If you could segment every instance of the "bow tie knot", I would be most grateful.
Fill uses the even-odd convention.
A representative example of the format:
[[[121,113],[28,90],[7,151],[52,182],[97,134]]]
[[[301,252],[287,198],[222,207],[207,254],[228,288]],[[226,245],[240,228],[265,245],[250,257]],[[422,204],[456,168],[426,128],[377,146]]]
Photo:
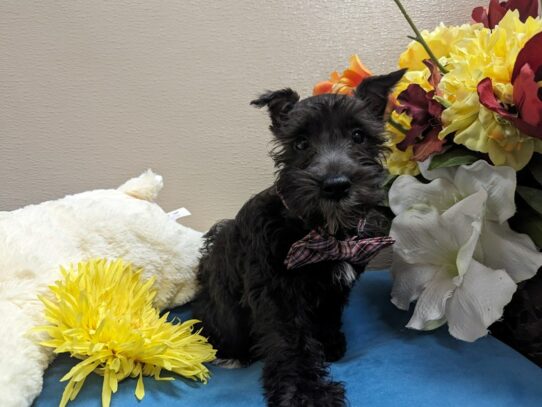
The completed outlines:
[[[345,261],[355,265],[366,264],[382,249],[391,245],[394,243],[394,239],[388,236],[367,238],[363,238],[364,221],[359,222],[357,236],[350,237],[344,240],[338,240],[334,236],[328,235],[323,231],[311,230],[309,234],[302,239],[292,244],[284,262],[287,269],[295,269],[306,265],[323,261]]]

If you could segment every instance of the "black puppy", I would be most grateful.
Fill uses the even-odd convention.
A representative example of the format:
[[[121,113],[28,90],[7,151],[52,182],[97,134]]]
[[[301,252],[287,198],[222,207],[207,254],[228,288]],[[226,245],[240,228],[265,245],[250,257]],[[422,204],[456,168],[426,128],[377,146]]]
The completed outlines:
[[[272,153],[277,169],[277,177],[274,185],[251,198],[242,208],[235,219],[219,222],[207,233],[198,274],[200,290],[193,307],[194,317],[203,321],[203,333],[217,349],[219,358],[247,364],[256,359],[264,359],[263,384],[268,406],[345,406],[344,386],[327,378],[326,362],[339,360],[346,351],[345,337],[341,331],[341,314],[354,280],[362,272],[369,257],[381,247],[392,243],[384,238],[379,247],[370,245],[363,257],[356,263],[343,253],[323,253],[331,246],[346,248],[358,234],[357,228],[361,219],[363,237],[378,234],[379,220],[371,210],[384,199],[381,184],[384,172],[380,161],[384,151],[383,118],[390,91],[403,75],[403,70],[386,75],[369,77],[356,90],[354,96],[331,94],[312,97],[299,101],[299,95],[290,89],[266,93],[251,103],[258,107],[268,106],[272,124],[270,128],[275,137],[276,146]],[[311,252],[305,244],[312,239],[321,240],[318,245],[327,247],[323,252]],[[296,252],[291,246],[302,248]]]

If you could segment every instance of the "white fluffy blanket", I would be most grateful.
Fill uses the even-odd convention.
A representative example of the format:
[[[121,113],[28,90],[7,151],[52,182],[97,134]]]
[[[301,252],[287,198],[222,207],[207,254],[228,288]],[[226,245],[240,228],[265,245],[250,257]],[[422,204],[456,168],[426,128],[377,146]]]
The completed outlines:
[[[195,273],[201,242],[201,233],[180,225],[153,202],[163,185],[161,177],[148,171],[139,177],[130,180],[117,189],[90,191],[9,212],[0,212],[0,407],[28,407],[41,390],[43,374],[52,357],[51,349],[38,346],[28,333],[31,328],[45,323],[42,305],[36,295],[48,292],[48,286],[60,277],[59,266],[95,258],[122,258],[144,269],[144,279],[155,275],[157,290],[156,305],[162,309],[180,305],[190,300],[195,292]]]

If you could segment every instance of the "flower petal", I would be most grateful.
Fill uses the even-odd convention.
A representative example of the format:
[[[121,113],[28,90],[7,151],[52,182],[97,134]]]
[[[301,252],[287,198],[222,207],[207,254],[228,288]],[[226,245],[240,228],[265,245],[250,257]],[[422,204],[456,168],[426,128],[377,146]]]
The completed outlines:
[[[330,93],[332,92],[333,84],[331,81],[321,81],[316,84],[313,89],[313,96]]]
[[[441,268],[434,276],[421,294],[418,300],[413,314],[410,320],[406,326],[409,328],[421,330],[428,330],[435,329],[445,323],[445,318],[446,304],[448,300],[452,295],[455,289],[457,288],[447,270]]]
[[[487,334],[487,327],[502,316],[504,306],[510,301],[516,289],[516,285],[507,273],[503,270],[494,270],[483,265],[473,259],[469,270],[465,275],[461,286],[456,289],[452,297],[447,303],[446,314],[450,334],[459,339],[471,342]]]
[[[404,139],[395,146],[402,151],[406,151],[407,147],[414,146],[420,134],[422,134],[427,129],[428,125],[427,123],[423,124],[413,123],[411,127],[404,135]]]
[[[479,260],[484,262],[487,266],[496,269],[504,269],[516,283],[533,277],[542,265],[542,253],[540,253],[528,235],[517,233],[510,228],[507,222],[501,223],[486,221],[483,226],[483,232],[480,238],[480,244],[482,249],[483,257]]]
[[[482,224],[485,212],[485,207],[487,199],[487,194],[484,190],[480,190],[457,203],[444,212],[442,217],[448,227],[448,232],[458,247],[455,263],[459,281],[468,270],[475,251],[478,247],[477,244],[480,236]]]
[[[480,6],[473,9],[472,12],[471,16],[474,22],[478,23],[482,23],[486,29],[489,25],[488,13],[487,10],[482,6]]]
[[[488,28],[492,29],[500,22],[506,13],[507,9],[499,0],[490,0],[489,8],[488,13]]]
[[[539,15],[538,10],[538,0],[508,0],[507,3],[507,10],[518,10],[521,22],[524,22],[530,17],[536,18]]]
[[[530,136],[538,138],[542,138],[542,101],[539,96],[539,86],[535,78],[535,72],[528,63],[520,69],[519,74],[514,83],[514,92],[513,94],[514,102],[519,112],[521,119],[528,125],[532,126],[532,131],[526,132]]]
[[[420,263],[427,264],[442,265],[446,260],[452,265],[455,257],[454,253],[458,250],[457,244],[453,239],[448,230],[449,225],[444,224],[436,208],[425,205],[414,205],[413,207],[401,213],[393,219],[391,227],[390,234],[396,241],[394,247],[394,251],[406,262],[412,264]]]
[[[406,112],[410,116],[412,117],[412,123],[417,123],[422,124],[426,123],[429,118],[427,110],[428,108],[428,101],[427,92],[418,84],[409,84],[406,90],[405,90],[398,95],[397,100],[400,104],[395,109],[400,113]]]
[[[485,78],[479,82],[477,86],[477,93],[479,97],[479,101],[483,106],[492,111],[499,114],[499,115],[517,125],[518,119],[517,115],[510,112],[505,108],[497,98],[494,93],[493,86],[491,78]]]
[[[444,148],[445,141],[440,139],[438,136],[439,130],[440,132],[440,127],[431,127],[421,142],[414,144],[414,154],[413,159],[417,161],[421,161],[425,160],[429,157],[436,153],[442,152]]]
[[[542,45],[542,33],[538,33],[528,40],[520,51],[517,56],[512,75],[511,80],[513,84],[519,75],[521,70],[525,65],[529,65],[533,71],[538,73],[539,70],[542,65],[542,53],[540,52],[540,48]],[[539,77],[535,79],[540,80]]]
[[[438,67],[433,60],[429,59],[427,59],[423,61],[424,65],[427,67],[430,73],[428,80],[429,83],[435,91],[436,94],[440,96],[441,92],[438,88],[438,86],[442,77],[442,73],[440,71]]]
[[[355,54],[351,56],[350,61],[350,69],[358,73],[362,78],[362,80],[370,76],[372,76],[372,72],[363,64],[361,60],[357,54]]]
[[[416,204],[424,204],[433,206],[442,211],[446,210],[461,198],[457,189],[451,182],[445,179],[437,179],[428,184],[422,183],[412,176],[404,175],[398,177],[393,183],[389,192],[389,202],[390,208],[396,215],[407,210]]]
[[[532,124],[524,120],[515,113],[509,112],[501,103],[494,94],[492,82],[490,78],[486,78],[479,82],[477,89],[480,103],[486,108],[498,114],[513,124],[521,132],[531,136],[540,138],[540,125]],[[517,80],[518,84],[514,84],[514,102],[517,104],[522,103],[520,107],[525,106],[525,109],[531,111],[537,111],[538,102],[534,107],[524,103],[525,93],[530,94],[529,98],[532,102],[537,94],[532,92],[533,88],[536,84],[532,79],[529,72],[529,65],[526,65],[527,69],[523,73],[523,75],[520,80]],[[457,143],[459,141],[454,138]]]
[[[393,285],[391,293],[391,301],[397,308],[408,311],[410,303],[418,299],[427,284],[433,277],[438,270],[435,266],[423,264],[409,264],[403,261],[399,255],[394,254],[392,262],[391,271],[393,278]]]
[[[503,166],[493,166],[482,159],[468,166],[461,166],[456,172],[454,181],[457,188],[464,196],[472,194],[482,189],[488,193],[486,219],[497,221],[501,223],[510,218],[515,212],[514,196],[516,185],[516,176],[515,172],[512,168]]]

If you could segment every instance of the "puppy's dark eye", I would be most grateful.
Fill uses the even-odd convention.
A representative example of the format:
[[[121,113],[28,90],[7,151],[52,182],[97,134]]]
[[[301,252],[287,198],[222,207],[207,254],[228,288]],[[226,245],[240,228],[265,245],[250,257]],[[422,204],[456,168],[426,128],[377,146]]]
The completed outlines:
[[[305,150],[309,145],[309,143],[307,139],[305,138],[298,138],[294,143],[294,149],[298,150],[299,151]]]
[[[353,142],[357,144],[361,143],[364,141],[365,137],[363,131],[360,129],[353,129],[351,134]]]

